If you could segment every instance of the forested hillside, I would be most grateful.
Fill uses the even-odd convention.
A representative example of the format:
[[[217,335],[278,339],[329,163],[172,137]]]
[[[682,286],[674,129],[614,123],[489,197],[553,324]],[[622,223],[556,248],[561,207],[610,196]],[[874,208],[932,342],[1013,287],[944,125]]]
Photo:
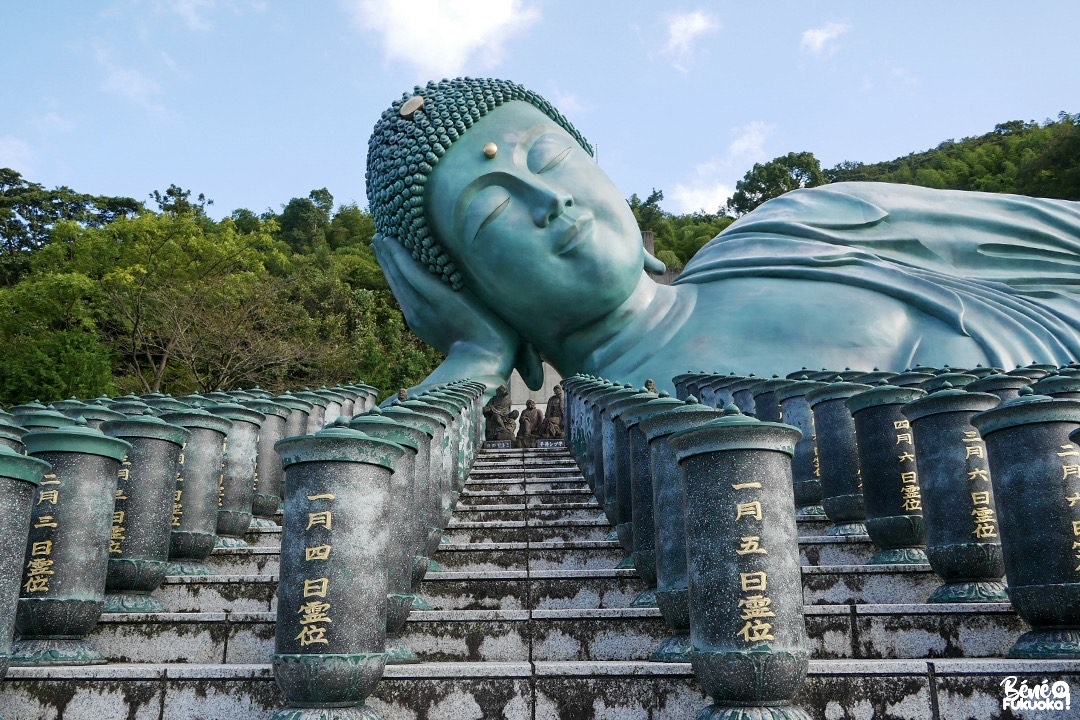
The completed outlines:
[[[933,149],[886,162],[871,164],[845,162],[823,172],[828,182],[855,181],[874,181],[913,184],[927,187],[1009,193],[1039,197],[1080,200],[1080,114],[1072,115],[1062,112],[1056,121],[1034,122],[1013,121],[996,125],[993,131],[977,137],[945,141]]]
[[[996,125],[992,132],[960,140],[946,140],[933,149],[884,162],[869,164],[847,161],[825,171],[811,152],[791,153],[754,166],[736,186],[735,192],[723,211],[734,216],[745,214],[764,202],[794,189],[844,181],[871,181],[910,184],[935,188],[1009,193],[1080,201],[1080,115],[1061,112],[1057,119],[1038,122],[1012,121]]]
[[[369,247],[374,230],[371,216],[350,204],[333,211],[333,199],[325,189],[289,201],[280,212],[260,215],[242,209],[217,222],[206,215],[207,200],[175,186],[151,194],[152,211],[133,199],[87,196],[63,187],[49,191],[9,170],[0,170],[0,225],[4,240],[0,265],[0,337],[5,353],[0,368],[0,403],[158,391],[176,394],[259,385],[276,390],[362,379],[386,392],[419,382],[442,358],[410,333]]]
[[[158,391],[175,394],[260,385],[274,390],[362,379],[387,393],[419,382],[442,358],[410,333],[369,247],[374,230],[372,216],[354,205],[336,206],[325,188],[261,214],[240,208],[218,222],[206,215],[207,199],[175,186],[149,194],[148,207],[136,199],[88,195],[66,188],[47,189],[8,169],[0,169],[0,340],[5,354],[0,367],[0,403]],[[628,201],[642,229],[654,231],[658,257],[677,271],[711,238],[762,202],[796,188],[850,180],[868,180],[1080,200],[1080,115],[1061,114],[1056,121],[1002,123],[983,136],[945,141],[934,149],[875,164],[845,162],[824,171],[811,152],[794,152],[754,166],[738,184],[731,200],[714,214],[673,215],[660,208],[663,192],[655,189],[644,199],[635,194]]]

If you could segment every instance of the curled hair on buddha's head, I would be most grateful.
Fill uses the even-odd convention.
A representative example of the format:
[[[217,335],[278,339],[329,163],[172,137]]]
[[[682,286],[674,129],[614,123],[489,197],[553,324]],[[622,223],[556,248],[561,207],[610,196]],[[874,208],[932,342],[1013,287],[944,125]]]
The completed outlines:
[[[528,102],[565,130],[592,156],[594,150],[561,113],[542,97],[518,84],[498,79],[457,78],[415,87],[413,93],[404,95],[382,114],[369,140],[366,176],[368,202],[374,217],[376,234],[397,241],[419,261],[455,290],[462,288],[461,275],[427,224],[424,208],[424,187],[431,172],[447,149],[479,119],[505,103],[516,100]]]

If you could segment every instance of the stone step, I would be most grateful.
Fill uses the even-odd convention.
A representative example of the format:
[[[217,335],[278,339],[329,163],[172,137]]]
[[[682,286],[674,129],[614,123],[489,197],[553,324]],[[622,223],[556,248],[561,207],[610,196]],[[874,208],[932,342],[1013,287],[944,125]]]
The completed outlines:
[[[497,520],[476,514],[470,514],[470,519],[462,520],[459,511],[448,526],[446,534],[454,544],[469,543],[542,542],[558,541],[575,542],[603,540],[611,535],[612,529],[606,519],[599,516],[584,518],[573,516],[561,518],[569,521],[565,525],[541,512],[539,516],[529,515],[525,518],[513,520]],[[808,523],[801,523],[799,527],[800,548],[803,564],[814,565],[861,564],[869,561],[876,549],[867,536],[829,536],[808,534],[814,527]],[[275,549],[280,547],[281,529],[259,529],[248,532],[244,537],[253,549]],[[547,509],[560,507],[578,512],[597,507],[588,503],[537,503],[526,507]],[[230,554],[218,548],[208,561],[213,569],[231,568]],[[248,569],[242,573],[263,572],[255,560],[254,570]],[[236,570],[226,574],[236,574],[242,571]]]
[[[489,478],[470,479],[463,490],[499,490],[515,493],[524,493],[528,490],[536,494],[547,493],[557,490],[569,490],[575,492],[588,492],[588,485],[579,477],[568,476],[563,478],[548,478],[526,481],[522,478],[489,477]]]
[[[428,573],[421,588],[436,609],[517,609],[629,607],[634,598],[647,587],[632,569],[563,569],[555,568],[469,570]],[[896,565],[892,566],[836,565],[837,566],[803,566],[803,602],[808,605],[869,604],[911,604],[924,602],[941,583],[928,565]],[[155,595],[172,612],[254,612],[272,610],[276,592],[277,575],[251,574],[245,575],[168,576]]]
[[[571,460],[564,462],[510,463],[492,463],[476,462],[470,467],[469,474],[473,477],[481,477],[496,476],[503,472],[508,476],[517,476],[542,477],[554,475],[571,475],[582,476],[582,472],[579,466]]]
[[[495,489],[474,489],[467,486],[460,495],[459,504],[479,505],[484,504],[501,504],[517,502],[523,502],[534,499],[541,502],[596,502],[592,492],[586,488],[561,488],[544,491],[528,486],[521,490],[511,491]]]
[[[614,530],[604,519],[556,521],[547,520],[513,521],[471,521],[459,522],[453,519],[446,529],[446,535],[455,543],[474,542],[473,537],[487,538],[478,542],[526,542],[576,542],[610,540],[614,538]]]
[[[281,526],[274,528],[254,528],[249,530],[244,537],[245,541],[252,547],[280,547],[281,541]]]
[[[154,596],[173,612],[258,612],[275,610],[277,577],[273,575],[208,575],[204,576],[168,576]],[[530,603],[529,573],[524,570],[496,572],[428,572],[421,591],[437,609],[527,609]],[[597,603],[607,598],[607,606],[626,606],[645,586],[632,571],[593,571],[601,576],[593,579],[592,583],[580,582],[597,594]],[[621,573],[613,583],[611,572]]]
[[[276,603],[277,575],[207,575],[203,576],[167,576],[159,589],[152,594],[172,612],[257,612],[274,610]]]
[[[507,510],[536,512],[551,511],[559,511],[591,509],[602,513],[602,507],[592,497],[580,498],[574,497],[567,499],[560,496],[551,497],[543,496],[510,495],[501,497],[497,502],[494,498],[487,498],[482,502],[473,502],[471,496],[464,496],[460,498],[454,509],[455,514],[463,512],[482,512],[503,511]]]
[[[599,541],[552,542],[467,543],[459,544],[443,543],[434,558],[448,570],[499,570],[600,569],[613,568],[623,560],[625,553],[616,541],[597,540]]]
[[[924,602],[940,585],[941,581],[928,564],[910,564],[906,565],[848,565],[802,566],[803,602],[809,605],[866,604],[912,604]]]
[[[436,560],[446,567],[461,570],[555,568],[564,562],[567,569],[615,567],[627,555],[615,540],[595,539],[600,533],[586,533],[591,539],[573,540],[566,538],[548,539],[547,526],[536,528],[525,520],[501,521],[467,521],[451,525],[447,534],[450,542],[441,544]],[[801,537],[799,541],[802,564],[806,566],[862,565],[868,563],[876,549],[867,536],[827,537]],[[267,545],[244,548],[215,548],[207,563],[215,574],[229,575],[277,574],[279,565],[279,547]],[[542,538],[535,540],[521,540],[529,537]]]
[[[275,575],[279,572],[280,546],[257,546],[244,548],[215,548],[206,562],[215,574],[230,575],[255,575],[268,574]]]
[[[643,662],[537,662],[427,663],[389,667],[367,704],[385,720],[458,719],[563,720],[602,717],[623,720],[686,720],[710,703],[696,684],[689,664],[663,664]],[[269,664],[117,665],[56,668],[11,668],[0,697],[0,713],[11,720],[41,719],[94,720],[121,718],[129,720],[264,720],[284,704]],[[816,720],[844,718],[976,718],[986,720],[1027,717],[1002,710],[1002,680],[1011,676],[1032,686],[1062,680],[1072,687],[1080,687],[1080,662],[1059,660],[945,659],[937,660],[811,660],[806,684],[794,700]],[[1062,718],[1071,717],[1070,712],[1055,713]],[[1053,718],[1052,711],[1039,716]]]
[[[629,607],[635,598],[647,588],[633,570],[585,570],[511,571],[476,573],[470,572],[453,572],[429,573],[422,586],[422,593],[439,609],[499,609]]]
[[[570,543],[612,541],[606,540],[611,534],[611,527],[605,522],[601,522],[563,526],[547,524],[539,526],[523,521],[475,521],[453,522],[448,528],[446,534],[452,545],[506,543],[522,542],[523,537],[528,544],[556,542]],[[799,542],[802,565],[855,565],[868,563],[876,549],[867,536],[800,536]]]
[[[411,614],[402,640],[426,662],[584,661],[645,660],[670,633],[656,608],[573,609],[416,611]],[[812,656],[819,659],[865,658],[880,659],[968,657],[972,658],[1003,657],[1019,635],[1028,629],[1008,604],[805,606],[806,622]],[[91,637],[96,646],[112,663],[269,663],[274,647],[275,612],[227,613],[185,613],[105,614]]]
[[[426,660],[512,660],[528,658],[528,633],[533,634],[532,657],[539,660],[605,660],[644,659],[668,633],[656,609],[533,611],[531,627],[526,611],[450,611],[414,613],[407,628],[406,642]],[[1023,624],[1012,613],[982,611],[943,617],[935,607],[934,614],[916,615],[918,606],[889,606],[860,608],[857,633],[847,626],[849,607],[809,606],[807,612],[807,625],[815,657],[882,657],[995,656],[1003,654],[1023,629]],[[273,613],[182,613],[143,617],[114,615],[105,617],[94,636],[100,648],[115,661],[162,662],[259,662],[268,658],[273,646]],[[145,637],[154,637],[156,643],[132,642]],[[898,623],[912,625],[899,633]]]

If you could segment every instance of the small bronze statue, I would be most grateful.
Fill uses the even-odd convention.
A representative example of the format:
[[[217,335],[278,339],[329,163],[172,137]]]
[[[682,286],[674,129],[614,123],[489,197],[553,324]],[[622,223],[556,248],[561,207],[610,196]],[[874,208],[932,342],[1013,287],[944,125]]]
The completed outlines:
[[[511,412],[509,392],[507,386],[503,385],[497,388],[495,396],[489,400],[483,411],[486,420],[485,433],[485,439],[489,441],[506,440],[514,440],[515,435],[517,412]]]
[[[553,390],[554,394],[548,399],[546,409],[545,420],[540,433],[540,437],[554,439],[563,437],[563,390],[561,385],[556,384]]]
[[[536,447],[537,441],[544,426],[544,413],[536,407],[536,402],[530,399],[526,403],[526,409],[519,415],[519,425],[517,435],[517,447],[528,448]]]

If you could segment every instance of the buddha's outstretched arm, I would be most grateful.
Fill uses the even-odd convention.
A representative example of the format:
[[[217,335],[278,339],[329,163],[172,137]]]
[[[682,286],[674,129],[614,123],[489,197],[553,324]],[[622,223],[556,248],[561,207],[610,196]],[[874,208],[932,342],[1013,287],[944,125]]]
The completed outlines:
[[[489,310],[466,289],[456,292],[421,265],[396,241],[379,237],[373,244],[377,259],[402,309],[409,326],[418,337],[447,355],[446,359],[415,389],[466,378],[485,383],[490,391],[507,382],[516,363],[523,354],[524,341],[511,327]]]

